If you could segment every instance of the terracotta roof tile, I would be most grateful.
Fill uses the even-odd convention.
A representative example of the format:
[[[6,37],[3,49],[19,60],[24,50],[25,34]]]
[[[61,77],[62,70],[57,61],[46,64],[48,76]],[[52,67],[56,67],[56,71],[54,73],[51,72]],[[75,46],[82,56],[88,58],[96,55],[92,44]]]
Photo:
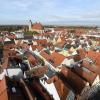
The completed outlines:
[[[51,58],[52,59],[51,55],[48,54],[44,51],[43,51],[39,54],[46,59],[48,62]]]
[[[38,50],[40,51],[44,49],[44,47],[39,45],[31,45],[33,51],[37,49]]]
[[[100,75],[100,67],[94,64],[91,64],[87,61],[83,61],[82,66],[85,67],[91,71],[95,73]]]
[[[66,43],[65,41],[62,41],[58,43],[55,45],[63,47]]]
[[[90,51],[88,51],[86,55],[86,56],[90,58],[94,61],[96,65],[100,66],[100,61],[99,60],[100,56],[100,52]]]
[[[47,40],[45,39],[41,40],[36,40],[37,44],[40,45],[47,45]]]
[[[41,23],[35,23],[32,25],[32,29],[43,30],[43,27]]]
[[[36,48],[37,49],[40,51],[44,49],[44,47],[37,45]]]
[[[27,52],[26,55],[26,56],[28,60],[31,64],[35,65],[38,61],[32,54]]]
[[[85,58],[86,54],[86,51],[82,49],[78,49],[80,50],[77,50],[79,55],[80,55],[81,59]]]
[[[42,100],[52,100],[52,96],[47,92],[37,80],[33,80],[33,82],[31,84],[32,89],[36,92],[38,92],[36,93],[40,95]]]
[[[61,79],[56,76],[57,77],[55,81],[54,79],[54,84],[56,88],[61,100],[66,100],[67,97],[70,91],[69,87],[66,86]]]
[[[41,67],[40,67],[35,70],[34,71],[32,75],[32,76],[41,77],[45,74],[48,69],[48,67],[47,66],[43,66]]]
[[[0,80],[0,100],[8,100],[7,91],[7,87],[5,78],[2,79],[4,80]]]
[[[54,65],[55,67],[59,66],[63,61],[66,57],[61,54],[57,53],[58,52],[53,52],[51,55],[52,59],[53,57]]]
[[[86,81],[85,81],[82,79],[77,75],[70,70],[70,69],[63,67],[60,73],[66,81],[71,87],[74,92],[80,94],[85,86],[86,85]]]
[[[88,71],[87,69],[87,71],[82,69],[85,67],[80,67],[82,68],[78,67],[75,67],[77,68],[73,69],[74,72],[82,78],[84,79],[91,84],[93,83],[97,75],[98,74],[93,73],[92,71]]]

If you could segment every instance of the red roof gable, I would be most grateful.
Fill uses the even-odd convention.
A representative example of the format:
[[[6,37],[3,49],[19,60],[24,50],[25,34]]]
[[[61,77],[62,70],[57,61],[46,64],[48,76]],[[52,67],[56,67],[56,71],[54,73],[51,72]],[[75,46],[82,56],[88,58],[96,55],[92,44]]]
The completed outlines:
[[[66,57],[56,52],[53,52],[51,55],[53,59],[54,63],[54,65],[55,67],[60,65]]]
[[[33,24],[32,25],[32,29],[41,30],[43,30],[43,27],[41,23],[35,23]]]
[[[47,40],[45,39],[41,40],[36,40],[37,44],[40,45],[46,45],[47,44]]]
[[[47,54],[47,53],[43,51],[39,54],[43,57],[47,60],[48,60],[52,59],[51,55]]]

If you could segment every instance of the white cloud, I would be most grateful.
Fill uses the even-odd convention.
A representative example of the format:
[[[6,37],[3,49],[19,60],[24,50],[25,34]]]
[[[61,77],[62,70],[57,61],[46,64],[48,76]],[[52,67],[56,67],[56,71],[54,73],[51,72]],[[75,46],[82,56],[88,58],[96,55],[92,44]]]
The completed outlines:
[[[82,17],[83,18],[84,18],[87,19],[85,18],[90,19],[100,19],[100,12],[94,11],[93,12],[84,14]]]
[[[40,21],[58,21],[66,21],[79,20],[83,21],[88,20],[100,20],[100,11],[99,13],[100,8],[99,3],[100,5],[100,0],[0,0],[0,19],[16,19],[14,20],[18,19],[25,20],[30,19]]]

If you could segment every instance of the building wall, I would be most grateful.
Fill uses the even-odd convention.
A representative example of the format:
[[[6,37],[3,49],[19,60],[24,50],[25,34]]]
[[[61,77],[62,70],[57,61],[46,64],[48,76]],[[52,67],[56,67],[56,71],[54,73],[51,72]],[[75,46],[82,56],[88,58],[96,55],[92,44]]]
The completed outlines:
[[[44,30],[42,30],[32,29],[28,31],[35,31],[39,33],[44,33]]]
[[[24,33],[16,33],[16,37],[19,38],[24,38]]]
[[[21,69],[19,68],[13,68],[15,69],[10,68],[12,69],[7,69],[6,71],[6,75],[9,77],[13,77],[13,75],[16,79],[20,80],[18,79],[23,78],[23,73]]]

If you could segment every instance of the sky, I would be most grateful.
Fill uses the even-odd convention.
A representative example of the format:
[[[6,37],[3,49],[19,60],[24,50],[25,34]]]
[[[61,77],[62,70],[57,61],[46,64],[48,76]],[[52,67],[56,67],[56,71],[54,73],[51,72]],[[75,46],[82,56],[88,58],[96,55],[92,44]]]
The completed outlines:
[[[40,22],[46,24],[54,24],[71,25],[100,25],[100,0],[0,0],[0,24],[24,24],[28,23],[28,20],[32,20],[34,22]]]

